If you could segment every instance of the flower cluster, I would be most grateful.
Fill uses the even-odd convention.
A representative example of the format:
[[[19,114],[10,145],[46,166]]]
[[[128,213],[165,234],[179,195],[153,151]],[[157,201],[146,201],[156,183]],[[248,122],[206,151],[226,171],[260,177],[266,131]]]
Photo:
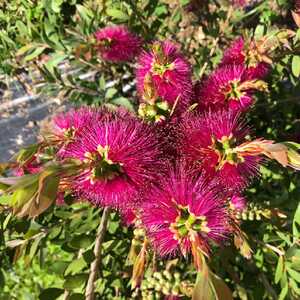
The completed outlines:
[[[299,168],[299,161],[295,150],[290,157],[286,154],[288,146],[261,139],[251,139],[249,127],[245,123],[245,114],[254,104],[255,92],[267,90],[266,83],[262,81],[270,68],[269,52],[264,48],[264,44],[256,41],[246,41],[241,37],[226,50],[219,66],[205,79],[193,85],[191,65],[176,45],[168,41],[155,41],[139,55],[136,70],[137,90],[140,104],[137,116],[122,109],[92,108],[83,107],[55,116],[45,133],[39,151],[51,148],[54,161],[67,166],[60,171],[62,190],[68,190],[70,194],[98,206],[107,206],[119,210],[125,224],[142,227],[153,247],[161,256],[192,255],[198,269],[202,253],[208,257],[213,247],[222,243],[239,232],[236,214],[243,212],[247,205],[242,192],[258,174],[263,155],[277,160],[283,165]],[[103,28],[95,34],[101,56],[107,60],[118,62],[135,58],[141,49],[140,39],[132,34],[123,26]],[[36,173],[42,167],[34,155],[26,160],[26,173]]]
[[[191,66],[181,53],[176,45],[168,41],[162,42],[154,42],[151,46],[151,51],[144,51],[138,59],[138,65],[136,74],[137,80],[137,90],[139,94],[141,105],[140,104],[139,114],[144,118],[157,121],[164,120],[172,111],[183,112],[188,106],[191,100],[192,92]]]

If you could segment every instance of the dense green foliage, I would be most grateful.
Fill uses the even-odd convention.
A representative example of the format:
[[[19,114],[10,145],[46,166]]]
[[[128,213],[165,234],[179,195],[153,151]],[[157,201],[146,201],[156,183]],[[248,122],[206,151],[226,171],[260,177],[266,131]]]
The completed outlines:
[[[248,116],[257,135],[278,141],[291,140],[299,143],[300,115],[299,97],[300,53],[300,33],[291,16],[292,5],[289,0],[256,1],[245,9],[232,8],[228,1],[196,1],[170,0],[120,1],[45,0],[39,1],[13,0],[0,2],[0,74],[20,79],[20,74],[27,74],[33,81],[32,90],[71,102],[75,105],[86,104],[93,105],[124,106],[132,110],[136,109],[135,89],[132,84],[134,77],[132,64],[117,65],[98,60],[93,51],[91,34],[100,28],[112,23],[119,24],[123,23],[143,37],[145,41],[169,38],[180,43],[183,51],[193,64],[194,80],[209,72],[219,63],[222,53],[233,39],[242,35],[259,38],[282,29],[294,30],[296,34],[273,58],[272,71],[267,80],[269,92],[257,96],[257,104]],[[0,299],[71,299],[84,299],[85,286],[91,263],[94,259],[93,248],[96,234],[101,218],[101,210],[84,203],[71,204],[73,199],[66,199],[68,205],[52,207],[33,220],[21,219],[14,217],[6,205],[2,196],[0,212]],[[262,176],[247,191],[250,207],[241,217],[243,231],[247,234],[252,255],[244,244],[239,251],[232,245],[216,250],[209,264],[214,273],[223,278],[233,292],[234,299],[250,300],[269,299],[300,299],[300,198],[299,173],[285,169],[275,163],[268,162],[262,168]],[[111,213],[103,247],[100,275],[96,283],[97,299],[141,299],[137,291],[131,291],[132,262],[128,257],[134,235],[137,250],[142,246],[138,234],[125,226],[116,213]],[[188,262],[182,258],[167,261],[157,260],[150,263],[141,286],[144,299],[162,299],[178,287],[189,296],[197,273]],[[44,83],[35,89],[36,83]]]

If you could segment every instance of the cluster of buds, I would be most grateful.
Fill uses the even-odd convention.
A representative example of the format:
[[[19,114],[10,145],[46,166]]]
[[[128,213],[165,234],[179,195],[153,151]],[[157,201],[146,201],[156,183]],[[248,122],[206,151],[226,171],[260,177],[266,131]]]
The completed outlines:
[[[154,85],[152,78],[148,73],[144,79],[144,91],[142,97],[142,102],[139,106],[138,113],[141,118],[148,121],[153,122],[160,122],[165,120],[170,115],[171,109],[169,103],[158,96],[156,91]]]
[[[156,299],[162,299],[165,295],[165,299],[169,299],[166,297],[170,295],[178,297],[182,295],[181,288],[182,282],[180,274],[179,272],[172,273],[166,270],[162,272],[155,272],[149,276],[146,275],[140,287],[140,291],[141,293],[142,299],[153,299],[149,297],[154,294],[156,295]]]

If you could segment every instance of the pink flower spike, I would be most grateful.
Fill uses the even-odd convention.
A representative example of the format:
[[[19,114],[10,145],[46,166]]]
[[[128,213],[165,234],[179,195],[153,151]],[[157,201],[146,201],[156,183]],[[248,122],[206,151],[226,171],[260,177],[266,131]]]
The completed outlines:
[[[70,109],[68,112],[57,114],[52,120],[50,127],[46,133],[46,137],[49,142],[57,146],[58,146],[58,157],[63,158],[66,150],[76,139],[81,133],[84,128],[89,126],[94,123],[107,120],[112,120],[118,118],[125,119],[130,117],[130,113],[122,109],[119,109],[114,111],[104,108],[99,109],[95,108],[86,107],[82,107],[78,109]]]
[[[230,199],[230,207],[234,210],[241,212],[245,210],[247,206],[247,203],[246,198],[238,194],[234,194]]]
[[[127,27],[122,25],[116,26],[109,26],[99,30],[95,33],[95,37],[98,43],[98,50],[101,57],[105,60],[113,62],[124,62],[133,60],[137,56],[141,50],[142,40],[134,34],[129,31]]]
[[[247,186],[253,177],[257,176],[259,167],[260,157],[237,151],[237,147],[242,144],[248,132],[247,128],[238,116],[232,112],[228,111],[219,111],[212,113],[212,112],[197,116],[187,116],[181,127],[181,136],[178,143],[178,148],[181,152],[183,157],[196,167],[199,171],[203,171],[212,179],[216,178],[225,189],[234,191],[239,190]]]
[[[70,180],[71,188],[75,193],[96,205],[110,206],[120,208],[128,206],[137,198],[141,189],[145,189],[155,180],[155,168],[158,168],[159,161],[158,157],[160,153],[156,136],[151,127],[140,122],[134,118],[122,119],[108,120],[92,124],[84,129],[76,141],[69,145],[65,152],[65,158],[72,158],[82,161],[82,167],[80,172]]]
[[[225,202],[219,198],[207,182],[205,178],[197,176],[193,176],[192,172],[182,165],[175,168],[170,167],[168,174],[160,179],[158,186],[155,186],[151,192],[147,194],[143,207],[141,218],[156,251],[162,256],[172,256],[179,252],[185,256],[192,251],[192,245],[195,241],[195,236],[198,242],[197,247],[207,254],[210,252],[210,242],[219,243],[229,234],[227,225],[229,221],[225,206]]]
[[[152,46],[151,50],[147,52],[145,51],[141,54],[138,60],[138,65],[136,73],[138,94],[142,103],[154,104],[157,101],[161,102],[165,101],[170,109],[171,110],[175,104],[176,111],[182,111],[186,109],[191,99],[192,92],[191,67],[189,63],[179,51],[175,45],[168,41],[161,42],[155,42]]]
[[[241,37],[234,41],[233,41],[231,45],[224,53],[220,66],[233,65],[233,64],[238,65],[245,65],[245,72],[247,75],[246,77],[250,79],[260,79],[264,78],[268,74],[270,67],[268,63],[264,62],[257,52],[254,41],[250,41],[250,45],[246,44],[245,39]]]
[[[241,65],[227,65],[216,70],[199,88],[198,96],[199,108],[203,110],[212,109],[210,110],[228,109],[234,111],[244,111],[250,107],[253,102],[252,95],[254,90],[266,90],[266,85],[263,81],[250,79],[245,68]]]
[[[134,225],[135,222],[137,218],[135,210],[133,208],[123,207],[120,210],[120,214],[123,222],[126,226],[130,226]]]
[[[231,4],[236,7],[242,8],[246,6],[247,6],[249,1],[247,0],[231,0]]]

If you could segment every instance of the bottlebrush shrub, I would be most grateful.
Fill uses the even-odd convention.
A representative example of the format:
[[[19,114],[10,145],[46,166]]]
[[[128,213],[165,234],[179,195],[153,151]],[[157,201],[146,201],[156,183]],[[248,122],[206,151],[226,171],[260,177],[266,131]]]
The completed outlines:
[[[166,285],[154,285],[165,299],[176,299],[193,295],[193,299],[233,299],[230,290],[222,279],[209,268],[210,259],[220,250],[227,251],[233,243],[244,257],[251,258],[252,251],[243,228],[243,216],[247,214],[247,201],[243,195],[253,179],[260,177],[260,166],[270,160],[275,160],[285,167],[300,169],[299,144],[291,142],[276,143],[272,140],[252,136],[245,115],[255,105],[254,96],[257,91],[267,92],[267,85],[263,80],[272,63],[270,50],[266,48],[266,38],[259,41],[237,39],[225,52],[220,65],[205,79],[193,85],[191,65],[178,46],[170,41],[157,41],[144,45],[145,49],[137,59],[141,39],[131,34],[124,26],[103,28],[95,34],[98,50],[103,59],[118,62],[137,58],[136,73],[137,91],[140,104],[136,113],[120,109],[104,107],[100,108],[81,107],[55,116],[48,127],[43,130],[39,143],[21,150],[9,166],[16,172],[17,177],[2,177],[0,181],[6,208],[10,208],[17,216],[35,218],[56,204],[63,205],[62,196],[68,202],[70,198],[87,202],[96,207],[105,208],[95,247],[101,245],[109,211],[113,209],[122,216],[124,225],[133,228],[134,235],[128,261],[133,264],[131,281],[133,292],[137,297],[143,293],[149,274],[145,271],[152,260],[154,265],[169,259],[185,258],[188,265],[190,259],[198,274],[196,284],[190,288],[177,278],[176,289]],[[283,215],[278,211],[265,211],[257,208],[255,216]],[[93,268],[99,261],[100,249],[95,248],[96,259],[89,274],[97,273]],[[86,296],[95,282],[93,274],[87,282]],[[282,37],[277,37],[274,49],[279,45]],[[172,281],[172,276],[167,272],[168,280]]]

